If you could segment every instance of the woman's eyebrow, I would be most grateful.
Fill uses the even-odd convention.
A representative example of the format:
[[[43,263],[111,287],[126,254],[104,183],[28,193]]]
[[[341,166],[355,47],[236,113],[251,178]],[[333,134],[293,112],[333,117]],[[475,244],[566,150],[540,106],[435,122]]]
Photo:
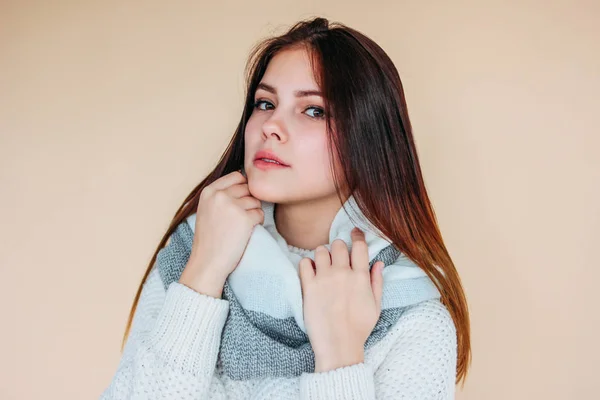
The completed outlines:
[[[317,90],[298,90],[293,93],[296,97],[319,96],[323,97],[322,96],[322,92]],[[262,89],[276,95],[277,93],[276,89],[272,86],[268,84],[262,82],[258,84],[257,89]]]

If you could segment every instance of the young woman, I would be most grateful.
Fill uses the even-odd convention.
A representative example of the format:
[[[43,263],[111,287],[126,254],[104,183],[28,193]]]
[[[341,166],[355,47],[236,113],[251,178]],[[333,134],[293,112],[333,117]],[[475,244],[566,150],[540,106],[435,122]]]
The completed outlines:
[[[123,355],[113,380],[102,395],[103,399],[155,398],[214,399],[453,399],[455,384],[464,381],[470,360],[469,312],[460,279],[442,239],[422,178],[400,77],[391,60],[378,45],[355,29],[320,18],[299,22],[283,35],[268,39],[255,48],[248,59],[246,104],[238,127],[218,165],[186,198],[156,249],[134,301],[124,339]]]

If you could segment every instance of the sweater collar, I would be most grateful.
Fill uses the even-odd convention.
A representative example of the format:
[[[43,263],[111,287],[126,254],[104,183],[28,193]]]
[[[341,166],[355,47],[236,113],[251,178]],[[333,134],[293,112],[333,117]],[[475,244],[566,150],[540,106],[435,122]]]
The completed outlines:
[[[392,243],[386,238],[379,231],[364,215],[359,208],[354,196],[350,195],[337,212],[330,227],[329,234],[329,243],[323,244],[330,252],[332,242],[336,239],[342,239],[345,243],[350,251],[352,243],[351,236],[351,230],[356,226],[360,228],[365,234],[365,239],[369,248],[369,255],[373,256],[379,251]],[[278,231],[275,222],[274,214],[275,208],[275,203],[264,201],[261,200],[261,206],[264,212],[264,221],[262,225],[271,235],[276,241],[280,248],[286,253],[291,253],[296,256],[314,258],[314,253],[315,249],[303,249],[289,244]]]
[[[323,244],[331,253],[331,244],[336,239],[340,239],[345,242],[350,252],[352,248],[351,230],[356,226],[360,228],[364,233],[368,249],[369,260],[371,260],[382,250],[391,244],[391,241],[380,233],[378,229],[366,218],[359,208],[354,196],[350,195],[340,208],[334,218],[330,227],[329,236],[329,243]],[[283,251],[297,268],[299,261],[304,257],[315,259],[315,249],[302,249],[288,244],[285,239],[277,230],[274,217],[274,203],[261,200],[261,207],[264,212],[264,221],[261,227],[265,229],[273,238],[277,244],[279,249]],[[187,222],[194,233],[195,229],[196,212],[187,218]]]

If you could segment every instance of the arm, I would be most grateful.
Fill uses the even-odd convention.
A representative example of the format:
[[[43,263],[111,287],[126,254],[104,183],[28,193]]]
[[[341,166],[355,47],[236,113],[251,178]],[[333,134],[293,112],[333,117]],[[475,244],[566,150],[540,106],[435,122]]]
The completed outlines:
[[[395,335],[394,342],[380,366],[374,372],[370,364],[360,363],[325,372],[301,374],[300,382],[300,398],[304,400],[330,399],[367,400],[396,398],[420,400],[454,400],[456,373],[456,331],[451,316],[443,305],[436,301],[428,301],[413,307],[405,312],[389,333]]]
[[[214,376],[222,332],[229,310],[228,301],[199,293],[178,282],[171,283],[166,291],[155,267],[144,285],[132,323],[131,330],[116,372],[110,384],[101,395],[101,400],[111,400],[137,398],[166,398],[193,399],[208,398],[209,387],[214,393],[210,393],[214,398],[225,397],[223,388]],[[216,387],[210,387],[214,380]]]

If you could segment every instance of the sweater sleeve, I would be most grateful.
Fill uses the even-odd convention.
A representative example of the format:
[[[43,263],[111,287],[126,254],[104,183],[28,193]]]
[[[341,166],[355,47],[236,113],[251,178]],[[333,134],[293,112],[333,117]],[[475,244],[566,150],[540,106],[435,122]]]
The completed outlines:
[[[380,366],[374,371],[368,364],[360,363],[330,371],[315,373],[303,373],[300,378],[300,397],[304,400],[343,399],[354,400],[394,399],[427,400],[453,400],[455,395],[456,364],[457,360],[456,331],[452,318],[446,308],[438,300],[431,300],[412,307],[403,314],[394,330],[394,342]]]
[[[134,317],[128,339],[115,374],[110,384],[101,395],[101,400],[118,400],[136,398],[176,398],[180,399],[225,398],[223,386],[214,375],[223,328],[229,311],[229,302],[199,293],[178,282],[172,282],[166,290],[155,267],[151,272],[143,288]]]

